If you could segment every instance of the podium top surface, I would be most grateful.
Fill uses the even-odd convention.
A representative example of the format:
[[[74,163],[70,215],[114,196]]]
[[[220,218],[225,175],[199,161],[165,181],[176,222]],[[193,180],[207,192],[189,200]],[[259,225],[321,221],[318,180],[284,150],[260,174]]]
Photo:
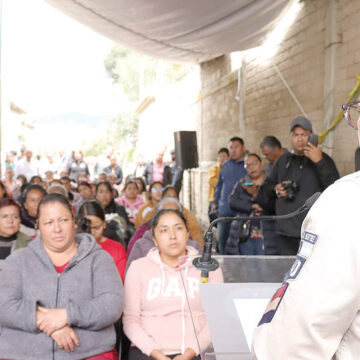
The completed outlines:
[[[193,323],[192,329],[188,329],[198,341],[199,351],[203,359],[210,360],[251,360],[251,349],[252,335],[270,299],[283,280],[285,275],[290,269],[297,257],[291,256],[213,256],[219,265],[223,278],[223,283],[207,283],[199,285],[199,292],[203,308],[205,313],[210,336],[206,350],[201,348],[204,342],[202,337],[203,330]],[[192,309],[192,300],[188,298],[186,280],[186,274],[181,269],[184,289],[187,299],[187,306],[190,312],[196,314],[197,309]],[[188,261],[192,261],[197,257],[187,257]],[[179,259],[179,263],[183,263],[183,259]],[[199,280],[201,271],[199,269]]]
[[[285,275],[290,269],[296,258],[295,256],[213,256],[212,258],[218,261],[224,278],[224,283],[281,283],[283,280]],[[197,257],[193,257],[194,260]]]

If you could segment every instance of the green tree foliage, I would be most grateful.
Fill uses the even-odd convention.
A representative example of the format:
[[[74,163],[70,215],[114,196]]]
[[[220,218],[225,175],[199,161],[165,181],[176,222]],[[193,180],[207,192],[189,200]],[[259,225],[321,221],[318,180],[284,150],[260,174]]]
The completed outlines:
[[[138,124],[139,120],[137,116],[129,112],[124,113],[120,114],[110,120],[109,128],[110,130],[109,137],[113,137],[114,143],[120,139],[127,139],[131,141],[135,141],[137,137],[138,128]]]
[[[130,101],[135,101],[139,100],[139,92],[140,74],[139,70],[140,66],[139,56],[135,53],[121,47],[117,45],[115,45],[105,59],[104,63],[105,69],[107,73],[112,79],[114,83],[122,85],[124,93],[125,93]]]
[[[126,143],[135,146],[138,132],[138,117],[132,112],[124,112],[105,122],[103,129],[104,129],[103,133],[97,134],[96,138],[90,138],[83,142],[82,147],[85,156],[96,156],[104,153],[108,146],[112,146],[117,151],[121,152],[123,144]],[[128,154],[124,154],[126,159],[131,160],[133,152],[131,150]]]
[[[112,79],[113,83],[122,87],[123,92],[127,99],[124,104],[124,111],[113,118],[106,123],[106,130],[104,134],[91,141],[89,139],[84,145],[84,152],[88,155],[100,155],[110,144],[122,152],[124,147],[129,149],[126,156],[128,160],[131,160],[136,144],[139,122],[134,110],[140,101],[141,89],[151,89],[158,85],[171,85],[183,79],[189,73],[189,67],[185,66],[168,63],[139,54],[115,44],[104,60],[104,65],[107,75]],[[128,144],[120,149],[121,144]]]
[[[104,64],[106,72],[115,84],[120,84],[129,100],[130,101],[138,101],[140,94],[140,86],[147,88],[154,87],[156,83],[166,85],[175,83],[183,79],[189,73],[189,66],[168,63],[139,54],[115,44],[112,48],[110,52],[105,59]]]

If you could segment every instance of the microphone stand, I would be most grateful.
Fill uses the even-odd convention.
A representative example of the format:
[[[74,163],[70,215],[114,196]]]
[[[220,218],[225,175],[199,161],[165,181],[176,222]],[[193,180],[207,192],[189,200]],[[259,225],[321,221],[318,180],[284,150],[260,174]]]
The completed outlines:
[[[216,259],[212,258],[212,254],[213,234],[212,230],[215,224],[221,221],[231,221],[236,220],[241,221],[245,221],[254,219],[262,221],[267,220],[273,220],[271,221],[286,219],[296,216],[311,208],[311,207],[322,193],[318,192],[307,199],[303,205],[299,208],[293,212],[288,214],[275,216],[277,215],[249,216],[221,217],[218,218],[211,222],[208,229],[205,234],[204,251],[201,257],[198,257],[193,260],[193,265],[199,270],[201,270],[201,276],[200,283],[208,283],[209,273],[210,271],[214,271],[219,268],[219,263]]]

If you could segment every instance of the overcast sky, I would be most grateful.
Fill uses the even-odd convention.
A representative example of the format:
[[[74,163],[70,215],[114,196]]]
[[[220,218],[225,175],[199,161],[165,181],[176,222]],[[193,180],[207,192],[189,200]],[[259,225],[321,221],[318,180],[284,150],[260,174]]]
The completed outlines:
[[[105,55],[111,50],[112,42],[66,16],[50,6],[42,0],[2,0],[3,6],[2,41],[2,68],[3,92],[5,96],[27,111],[30,116],[38,116],[57,113],[78,112],[94,114],[114,114],[119,106],[113,94],[115,90],[110,79],[106,77],[103,64]]]

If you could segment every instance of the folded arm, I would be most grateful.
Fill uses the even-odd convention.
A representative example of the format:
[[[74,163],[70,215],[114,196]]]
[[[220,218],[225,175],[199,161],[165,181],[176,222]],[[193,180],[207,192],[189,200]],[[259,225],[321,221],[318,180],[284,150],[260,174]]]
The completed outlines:
[[[79,302],[71,300],[66,307],[68,323],[69,326],[83,328],[91,330],[99,330],[112,324],[120,318],[123,307],[123,289],[122,282],[113,260],[105,251],[99,251],[93,262],[93,286],[94,296],[92,300]]]

